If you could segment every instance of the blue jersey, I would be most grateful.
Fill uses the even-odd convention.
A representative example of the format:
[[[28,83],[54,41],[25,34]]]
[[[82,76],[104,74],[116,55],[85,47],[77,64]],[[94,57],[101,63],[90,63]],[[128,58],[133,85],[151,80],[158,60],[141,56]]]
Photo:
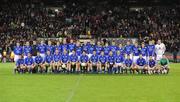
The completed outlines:
[[[36,56],[35,59],[35,63],[38,64],[43,63],[43,58],[40,56]]]
[[[148,45],[147,48],[147,52],[148,56],[154,56],[155,54],[155,45]]]
[[[22,55],[23,51],[23,47],[21,46],[15,46],[14,49],[14,54],[17,55]]]
[[[117,63],[121,63],[125,60],[124,59],[123,55],[119,54],[121,55],[116,55],[115,58],[115,62]]]
[[[134,45],[133,50],[133,55],[135,56],[139,56],[140,53],[139,48],[140,47],[135,47]]]
[[[88,52],[88,46],[87,45],[83,45],[82,48],[82,50],[87,52],[88,54],[87,50]]]
[[[71,54],[69,60],[72,62],[77,62],[78,60],[78,56],[75,54]]]
[[[103,64],[105,64],[107,62],[107,58],[104,54],[104,56],[100,55],[99,57],[99,61]]]
[[[126,59],[124,62],[125,66],[127,67],[131,67],[133,62],[131,59]]]
[[[120,47],[122,48],[118,47],[117,50],[118,51],[122,52],[120,53],[123,54],[124,54],[124,48]]]
[[[53,60],[53,56],[51,55],[46,55],[45,60],[46,63],[51,63]]]
[[[60,54],[54,54],[53,57],[54,62],[58,62],[62,59],[61,58]]]
[[[49,50],[52,55],[54,51],[54,46],[52,45],[47,45],[46,48],[47,52]]]
[[[125,45],[124,52],[125,53],[128,55],[130,55],[132,52],[132,47],[134,46],[130,45],[127,45],[126,47]]]
[[[87,63],[88,61],[89,60],[87,55],[81,55],[80,57],[80,61],[83,63]]]
[[[146,64],[146,60],[143,58],[138,58],[136,64],[140,66],[144,66]]]
[[[96,46],[95,49],[96,50],[96,54],[100,55],[98,54],[102,53],[100,52],[103,51],[103,47],[101,46]]]
[[[154,67],[156,64],[155,60],[149,60],[148,64],[149,66],[150,67]]]
[[[69,60],[69,55],[67,54],[62,54],[61,59],[63,63],[67,63]]]
[[[25,58],[25,64],[28,65],[33,65],[34,63],[34,61],[32,57],[29,57]]]
[[[91,44],[88,48],[88,52],[89,54],[93,54],[94,48],[93,44],[92,46]]]
[[[69,43],[68,46],[69,51],[72,52],[75,48],[77,46],[73,43]]]
[[[110,46],[110,48],[114,55],[115,53],[116,55],[116,51],[118,50],[118,47],[114,45]]]
[[[59,49],[58,50],[61,54],[62,50],[62,46],[61,45],[57,46],[56,44],[55,49]]]
[[[19,58],[16,64],[16,66],[21,66],[19,65],[25,64],[24,59],[22,57],[20,60]]]
[[[62,49],[61,47],[63,53],[64,50],[66,50],[68,51],[68,44],[65,44],[61,45]]]
[[[93,54],[90,59],[93,63],[97,63],[98,61],[98,55],[95,55]]]
[[[141,52],[142,56],[147,56],[147,48],[145,47],[143,48],[141,48]]]
[[[104,53],[105,55],[109,55],[109,53],[111,49],[109,46],[105,46],[107,47],[104,47]]]
[[[82,47],[80,46],[78,47],[76,47],[76,53],[79,57],[82,53]]]
[[[115,62],[115,57],[112,55],[113,56],[109,55],[108,57],[108,61],[111,65],[112,64]]]
[[[42,44],[38,45],[38,50],[40,53],[45,54],[46,52],[46,45],[45,44],[41,45]]]
[[[23,51],[24,51],[24,55],[27,56],[29,52],[31,55],[32,51],[32,47],[30,46],[24,46]]]

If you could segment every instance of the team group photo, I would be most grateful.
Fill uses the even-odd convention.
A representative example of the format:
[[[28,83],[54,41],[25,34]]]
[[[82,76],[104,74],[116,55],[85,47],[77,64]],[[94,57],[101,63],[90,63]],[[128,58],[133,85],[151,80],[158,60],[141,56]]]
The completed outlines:
[[[68,44],[65,38],[61,43],[58,41],[47,41],[47,45],[45,41],[41,41],[37,44],[31,45],[29,41],[25,42],[22,46],[18,41],[14,47],[14,59],[16,66],[14,71],[18,73],[27,73],[25,72],[32,73],[105,73],[124,74],[122,73],[129,74],[127,73],[133,74],[137,73],[138,74],[168,74],[169,70],[169,61],[164,54],[166,49],[164,44],[159,39],[155,45],[153,40],[146,44],[144,42],[140,43],[136,41],[133,42],[130,40],[124,43],[117,44],[115,41],[103,43],[102,41],[92,42],[86,42],[82,43],[78,41],[71,39]]]

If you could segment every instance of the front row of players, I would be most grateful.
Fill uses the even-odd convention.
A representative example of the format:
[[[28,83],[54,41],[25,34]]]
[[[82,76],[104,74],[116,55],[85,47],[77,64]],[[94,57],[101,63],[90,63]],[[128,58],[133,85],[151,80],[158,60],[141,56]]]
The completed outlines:
[[[134,60],[128,54],[126,57],[119,51],[116,52],[118,53],[114,56],[112,52],[107,56],[106,56],[103,51],[98,57],[95,50],[91,56],[88,56],[84,50],[81,56],[77,56],[74,50],[70,56],[65,50],[63,53],[61,55],[57,49],[53,55],[48,51],[47,50],[47,54],[44,58],[39,54],[41,53],[37,52],[37,56],[34,59],[29,52],[28,56],[24,59],[23,55],[21,55],[19,60],[16,63],[16,65],[15,72],[22,73],[27,73],[25,72],[33,73],[37,73],[37,72],[41,73],[45,73],[49,72],[54,73],[129,73],[127,72],[134,74],[136,73],[141,74],[167,74],[169,71],[168,63],[169,63],[167,58],[165,56],[160,60],[158,64],[157,63],[151,55],[148,59],[143,58],[142,54],[140,54],[138,59]]]

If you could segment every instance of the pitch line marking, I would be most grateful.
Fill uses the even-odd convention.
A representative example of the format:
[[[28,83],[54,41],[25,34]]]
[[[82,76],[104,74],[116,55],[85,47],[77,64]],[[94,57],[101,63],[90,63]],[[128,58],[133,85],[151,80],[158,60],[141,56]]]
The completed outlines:
[[[65,102],[70,102],[76,91],[80,83],[82,76],[81,74],[80,77],[79,76],[75,84],[75,85],[72,89],[69,95],[68,96],[68,97]]]

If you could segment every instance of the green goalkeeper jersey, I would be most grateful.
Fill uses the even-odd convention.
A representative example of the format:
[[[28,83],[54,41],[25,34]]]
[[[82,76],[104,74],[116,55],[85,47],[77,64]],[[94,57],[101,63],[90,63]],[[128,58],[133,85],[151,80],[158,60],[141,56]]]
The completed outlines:
[[[169,63],[168,60],[169,59],[163,58],[160,60],[160,64],[163,66],[168,64]]]

